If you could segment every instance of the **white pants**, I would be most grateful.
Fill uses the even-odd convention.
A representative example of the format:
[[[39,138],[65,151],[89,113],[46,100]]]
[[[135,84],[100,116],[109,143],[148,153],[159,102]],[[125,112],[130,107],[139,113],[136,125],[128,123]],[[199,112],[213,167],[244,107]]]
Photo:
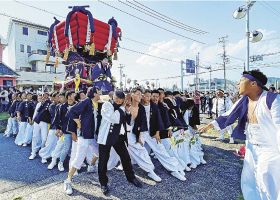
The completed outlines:
[[[5,131],[5,135],[10,136],[11,136],[13,132],[12,129],[12,119],[10,116],[8,119],[7,126]]]
[[[165,148],[167,152],[170,156],[175,157],[180,164],[181,166],[186,167],[187,165],[188,164],[183,161],[185,160],[182,160],[178,153],[177,147],[173,147],[171,144],[170,138],[164,138],[166,139],[162,139],[161,141]]]
[[[191,162],[190,157],[190,153],[189,142],[188,140],[181,143],[175,146],[172,146],[170,138],[165,138],[167,139],[163,139],[162,142],[166,150],[170,156],[175,157],[184,168],[186,168],[188,164],[192,163]],[[180,130],[175,132],[174,131],[173,136],[179,135],[178,134],[180,133]]]
[[[33,128],[34,126],[28,123],[26,127],[25,135],[24,142],[26,144],[30,144],[32,140],[33,130]]]
[[[145,141],[155,154],[157,158],[164,167],[165,168],[169,171],[181,171],[185,169],[185,167],[180,164],[178,160],[174,157],[169,155],[164,146],[162,143],[157,143],[156,139],[151,137],[148,131],[142,134],[145,138]]]
[[[197,140],[193,145],[192,143],[190,149],[190,153],[191,163],[192,163],[196,165],[199,165],[201,162],[202,157],[203,159],[204,154],[201,147],[201,143],[199,139],[199,136],[197,135],[194,136],[198,139]]]
[[[46,143],[45,147],[40,150],[39,152],[39,156],[43,159],[47,159],[51,157],[51,154],[52,152],[55,148],[57,143],[58,137],[56,135],[56,130],[54,129],[50,129],[48,134]]]
[[[15,140],[15,144],[20,145],[22,145],[24,142],[25,137],[25,133],[26,127],[28,123],[26,122],[20,122],[19,125],[19,131],[17,136]]]
[[[56,144],[55,148],[52,153],[52,155],[51,153],[52,159],[57,160],[58,157],[60,160],[60,162],[64,162],[64,161],[66,158],[71,149],[72,143],[72,135],[70,134],[65,134],[60,137],[59,138]]]
[[[85,139],[82,137],[78,137],[77,145],[77,149],[75,157],[71,164],[71,166],[77,169],[80,169],[85,159],[86,159],[88,164],[91,164],[93,157],[97,154],[93,151],[95,151],[94,144],[94,139]]]
[[[72,140],[71,153],[69,163],[69,169],[73,167],[72,166],[73,161],[75,158],[77,154],[77,142]]]
[[[15,116],[13,119],[12,117],[12,129],[13,135],[17,135],[19,130],[19,124]]]
[[[127,134],[128,140],[128,151],[132,160],[132,163],[136,162],[144,171],[148,172],[152,172],[154,169],[155,168],[147,151],[146,148],[136,141],[136,137],[135,134],[131,133],[129,133]],[[141,138],[140,138],[143,144],[145,143],[145,134],[141,133]]]
[[[45,122],[40,122],[39,124],[35,123],[34,124],[33,134],[32,141],[32,154],[36,154],[39,150],[39,149],[44,147],[47,139],[48,131],[48,124]]]

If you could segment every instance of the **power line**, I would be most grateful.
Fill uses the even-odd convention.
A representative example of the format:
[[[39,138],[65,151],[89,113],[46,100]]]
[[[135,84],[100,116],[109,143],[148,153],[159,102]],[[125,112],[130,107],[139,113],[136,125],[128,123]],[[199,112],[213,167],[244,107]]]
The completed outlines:
[[[150,8],[139,2],[135,0],[133,0],[134,2],[143,7],[146,8],[159,15],[163,18],[171,20],[173,23],[176,23],[185,27],[194,29],[202,32],[202,34],[205,34],[209,32],[204,31],[203,30],[192,27],[183,23],[169,17],[163,14],[158,12],[155,10]]]
[[[56,15],[56,16],[64,18],[66,16],[62,16],[58,14],[52,12],[44,9],[41,9],[41,8],[30,5],[16,0],[14,0],[16,3],[21,4],[25,6],[39,10],[52,15]]]
[[[29,23],[35,24],[39,26],[45,26],[48,27],[46,25],[38,24],[31,22],[27,20],[15,17],[5,13],[1,12],[0,11],[0,15],[6,17],[20,21],[24,22]]]
[[[129,49],[124,47],[120,47],[118,48],[122,49],[132,52],[137,53],[139,54],[148,56],[163,60],[175,63],[180,63],[180,61],[177,61],[161,57],[153,55],[139,51],[131,49]],[[0,11],[0,15],[14,19],[21,20],[19,21],[24,21],[30,23],[29,21],[17,18],[12,16],[5,13],[1,13]]]
[[[64,18],[64,16],[62,16],[56,13],[43,9],[42,9],[38,7],[27,4],[16,0],[14,0],[15,2],[31,8],[37,9],[37,10],[45,12],[49,14],[50,14],[60,17]],[[146,43],[145,43],[135,40],[125,37],[121,37],[130,41],[131,41],[147,46],[152,46],[150,45]],[[7,15],[6,16],[9,17],[14,18],[16,17],[14,17]],[[153,46],[158,49],[163,50],[159,48],[153,45],[152,45]],[[19,20],[22,20],[18,18],[16,18]]]
[[[271,11],[280,19],[280,14],[278,10],[276,10],[267,3],[263,1],[259,1],[262,5],[263,6],[270,10]]]
[[[149,44],[136,40],[126,37],[123,37],[122,35],[122,39],[123,39],[137,43],[143,45],[143,46],[152,47],[161,51],[165,53],[165,54],[174,55],[174,54],[167,52],[163,49],[159,47],[154,44]]]
[[[168,20],[165,19],[150,11],[146,9],[144,9],[140,7],[129,1],[126,1],[129,3],[126,3],[122,1],[118,0],[119,2],[123,4],[140,12],[145,14],[162,22],[166,23],[170,25],[184,30],[190,32],[197,34],[203,34],[205,33],[201,31],[194,28],[187,28],[183,27],[180,25],[178,25],[172,21]],[[130,4],[132,5],[129,5]]]
[[[277,14],[278,12],[279,17],[280,16],[280,12],[269,4],[268,2],[264,1],[262,2],[267,5],[267,6],[271,8],[271,10],[274,10]]]
[[[179,61],[177,61],[161,57],[153,55],[139,51],[131,49],[129,49],[124,47],[120,47],[118,48],[122,49],[132,52],[139,54],[140,54],[152,57],[163,60],[176,63],[182,63]]]
[[[148,21],[132,14],[118,8],[102,1],[100,0],[97,1],[99,2],[110,7],[115,9],[126,14],[139,20],[147,23],[161,29],[174,34],[176,35],[187,39],[201,44],[205,44],[205,43],[191,38],[175,32],[163,27]]]

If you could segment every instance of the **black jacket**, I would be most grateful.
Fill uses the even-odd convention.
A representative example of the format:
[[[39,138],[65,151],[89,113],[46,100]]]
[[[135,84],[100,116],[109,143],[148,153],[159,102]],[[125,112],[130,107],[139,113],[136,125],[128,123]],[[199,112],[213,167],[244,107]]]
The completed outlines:
[[[171,126],[170,117],[169,119],[168,109],[166,104],[162,102],[159,102],[158,105],[159,111],[163,122],[164,128],[164,130],[160,131],[160,135],[161,139],[169,138],[168,137],[168,128],[172,127]]]
[[[94,110],[91,99],[87,98],[78,103],[70,109],[69,116],[72,119],[79,119],[80,117],[81,125],[81,136],[83,136],[85,140],[86,139],[92,139],[94,138],[95,130],[95,121]]]
[[[135,119],[133,129],[132,127],[132,132],[136,135],[136,139],[137,141],[139,140],[140,132],[143,132],[148,131],[147,122],[146,114],[145,109],[143,105],[139,104],[138,114],[136,118]],[[131,124],[131,115],[129,115],[127,116],[128,124]]]
[[[157,133],[155,132],[160,131],[164,130],[164,127],[162,119],[160,115],[160,113],[157,105],[151,102],[150,105],[150,121],[146,123],[149,123],[149,128],[150,136],[154,137],[153,136]]]

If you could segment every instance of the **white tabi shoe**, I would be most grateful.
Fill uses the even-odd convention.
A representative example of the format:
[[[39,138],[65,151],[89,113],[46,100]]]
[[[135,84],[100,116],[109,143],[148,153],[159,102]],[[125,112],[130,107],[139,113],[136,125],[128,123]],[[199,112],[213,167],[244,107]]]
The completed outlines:
[[[63,164],[64,163],[60,162],[58,164],[58,170],[61,172],[65,171],[64,170]]]
[[[197,165],[192,163],[190,166],[190,168],[194,169],[197,168]]]
[[[45,164],[46,162],[47,164],[47,159],[42,158],[41,163]]]
[[[200,160],[201,164],[205,165],[206,164],[208,163],[202,158],[204,157],[201,157]]]
[[[34,160],[36,156],[37,155],[32,153],[29,158],[29,160]]]
[[[185,176],[185,172],[183,170],[181,171],[178,172],[183,176]]]
[[[26,147],[28,145],[25,143],[21,146]]]
[[[177,171],[173,172],[172,171],[171,175],[178,179],[182,181],[186,181],[186,178],[183,176]]]
[[[191,170],[191,168],[187,166],[186,166],[185,170],[188,172],[192,171]]]
[[[150,172],[149,171],[148,175],[150,178],[157,182],[161,182],[163,180],[157,175],[156,175],[154,171]]]
[[[53,158],[51,162],[48,166],[49,171],[50,170],[54,168],[56,165],[57,164],[56,159],[54,160]]]
[[[88,165],[87,169],[87,173],[95,173],[97,170],[95,165]]]
[[[65,180],[64,183],[64,191],[65,191],[67,195],[69,195],[73,194],[73,190],[71,184],[71,182],[67,180]]]
[[[116,170],[123,171],[123,167],[122,164],[120,164],[116,167],[114,168],[118,169]]]

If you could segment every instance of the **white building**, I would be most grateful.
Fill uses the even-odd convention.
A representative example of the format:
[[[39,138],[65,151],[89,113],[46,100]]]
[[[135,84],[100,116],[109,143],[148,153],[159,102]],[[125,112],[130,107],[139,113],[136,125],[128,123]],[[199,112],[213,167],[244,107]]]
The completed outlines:
[[[48,27],[40,25],[25,21],[21,21],[16,19],[11,19],[8,30],[7,39],[8,46],[5,50],[5,54],[8,58],[7,61],[9,66],[17,72],[20,76],[17,80],[17,85],[25,86],[29,85],[38,86],[52,85],[53,81],[55,77],[59,80],[63,80],[64,76],[65,68],[61,63],[56,69],[54,66],[55,58],[51,57],[48,66],[45,62],[45,59],[47,52]]]

